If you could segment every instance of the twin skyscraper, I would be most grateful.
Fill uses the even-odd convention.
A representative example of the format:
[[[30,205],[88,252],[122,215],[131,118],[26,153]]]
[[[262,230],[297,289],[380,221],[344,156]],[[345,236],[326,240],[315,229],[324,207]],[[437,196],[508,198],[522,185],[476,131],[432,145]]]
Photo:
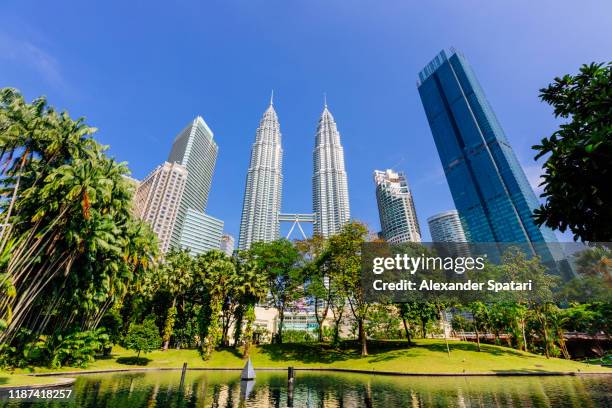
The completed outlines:
[[[314,222],[314,234],[326,237],[336,234],[350,218],[350,211],[347,180],[344,161],[344,154],[336,124],[326,102],[317,127],[313,157],[313,214],[281,214],[282,186],[282,151],[280,124],[271,98],[270,103],[261,120],[256,132],[256,138],[252,148],[246,183],[240,228],[239,249],[248,249],[253,242],[277,240],[280,236],[280,220],[297,220]]]

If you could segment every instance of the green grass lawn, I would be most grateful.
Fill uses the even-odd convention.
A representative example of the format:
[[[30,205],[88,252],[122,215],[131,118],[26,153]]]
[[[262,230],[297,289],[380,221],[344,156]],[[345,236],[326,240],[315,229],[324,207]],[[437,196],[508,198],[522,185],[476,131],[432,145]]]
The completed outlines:
[[[37,377],[21,374],[15,373],[11,373],[4,371],[0,371],[0,388],[9,386],[19,386],[42,385],[56,383],[60,381],[64,379],[55,376],[51,377]]]
[[[508,348],[482,344],[482,351],[478,352],[476,343],[454,341],[450,341],[451,353],[449,358],[444,340],[430,339],[416,340],[414,346],[408,347],[406,341],[371,342],[369,348],[370,356],[360,357],[358,346],[354,343],[347,343],[340,349],[335,349],[325,344],[307,344],[262,345],[253,348],[251,356],[255,368],[282,368],[290,366],[296,367],[353,369],[377,371],[393,371],[409,373],[454,373],[543,372],[608,372],[612,373],[612,369],[577,362],[554,358],[548,359],[538,355],[518,351]],[[209,361],[203,361],[197,350],[180,350],[156,351],[142,356],[138,365],[134,361],[135,354],[118,346],[114,346],[111,358],[100,358],[88,366],[87,370],[143,368],[180,368],[185,361],[190,368],[207,367],[240,368],[245,364],[241,355],[232,349],[216,351]],[[80,371],[72,367],[64,367],[58,370],[46,368],[32,368],[18,372]]]

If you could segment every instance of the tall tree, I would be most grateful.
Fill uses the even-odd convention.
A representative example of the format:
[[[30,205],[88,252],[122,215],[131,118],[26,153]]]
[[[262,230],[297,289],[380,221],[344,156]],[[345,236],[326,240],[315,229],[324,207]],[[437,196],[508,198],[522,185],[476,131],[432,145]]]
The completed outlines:
[[[162,328],[163,351],[167,351],[172,334],[177,314],[177,304],[185,309],[185,296],[192,286],[194,282],[194,262],[188,250],[180,250],[172,249],[166,256],[164,262],[153,275],[152,287],[150,289],[151,294],[161,292],[167,293],[166,297],[169,301],[165,314],[165,319]]]
[[[302,255],[306,262],[303,268],[303,278],[305,281],[305,294],[311,298],[314,306],[314,314],[317,324],[317,337],[319,342],[323,342],[323,325],[329,313],[335,281],[335,277],[330,266],[329,252],[325,250],[325,240],[320,236],[316,235],[309,239],[296,242],[296,246]]]
[[[268,289],[266,276],[262,273],[258,266],[258,262],[254,259],[250,251],[242,251],[238,250],[235,254],[233,258],[238,277],[238,290],[241,295],[237,318],[235,328],[236,329],[234,339],[237,346],[241,341],[243,345],[243,354],[244,358],[248,358],[250,351],[250,347],[253,340],[255,316],[255,307],[256,303],[264,299],[267,293]]]
[[[364,289],[361,284],[361,254],[362,246],[368,233],[366,226],[358,222],[353,221],[346,224],[340,233],[329,238],[330,266],[333,270],[337,271],[339,284],[343,287],[349,304],[350,309],[357,323],[358,329],[358,337],[361,344],[361,355],[365,357],[368,353],[367,348],[367,336],[365,324],[367,317],[370,304],[366,301]]]
[[[299,274],[298,263],[300,259],[300,254],[290,241],[283,239],[267,243],[263,242],[254,243],[251,248],[251,252],[258,265],[258,269],[262,271],[268,282],[269,298],[270,305],[277,309],[279,323],[275,339],[277,343],[282,344],[283,338],[284,320],[286,310],[291,306],[298,295],[297,288],[300,283]]]
[[[553,107],[555,116],[569,120],[548,138],[543,138],[540,144],[532,147],[537,151],[536,160],[546,156],[543,179],[544,191],[542,196],[547,201],[535,211],[535,222],[564,232],[568,227],[576,239],[594,242],[612,242],[612,184],[610,180],[612,176],[612,62],[605,64],[597,64],[583,65],[577,75],[566,75],[561,78],[555,78],[554,82],[547,87],[540,90],[540,98]]]
[[[209,303],[204,309],[209,313],[209,318],[208,325],[203,334],[203,353],[205,358],[209,358],[221,339],[223,334],[222,322],[223,306],[227,298],[234,289],[238,280],[235,266],[230,259],[225,253],[218,250],[212,250],[200,255],[196,257],[197,272],[196,283],[203,285],[207,294],[206,298]]]

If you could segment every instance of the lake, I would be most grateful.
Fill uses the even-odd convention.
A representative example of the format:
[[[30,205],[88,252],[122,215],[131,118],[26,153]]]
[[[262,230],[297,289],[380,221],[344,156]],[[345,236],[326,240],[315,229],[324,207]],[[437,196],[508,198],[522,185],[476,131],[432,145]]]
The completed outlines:
[[[297,371],[293,395],[293,407],[490,407],[518,406],[533,407],[603,407],[612,406],[612,376],[496,377],[404,377],[358,374]],[[255,383],[241,383],[239,371],[187,371],[184,388],[180,389],[180,371],[156,371],[148,372],[92,374],[80,375],[72,387],[73,395],[69,401],[22,403],[4,400],[0,402],[2,407],[126,407],[130,408],[149,407],[286,407],[288,403],[287,371],[259,371]]]

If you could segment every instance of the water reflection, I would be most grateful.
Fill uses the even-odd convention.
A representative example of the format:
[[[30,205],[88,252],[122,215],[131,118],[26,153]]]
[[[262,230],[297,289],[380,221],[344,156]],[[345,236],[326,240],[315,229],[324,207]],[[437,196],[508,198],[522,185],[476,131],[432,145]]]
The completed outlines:
[[[293,394],[293,407],[500,407],[513,406],[538,407],[597,407],[612,406],[612,376],[557,377],[393,377],[315,372],[297,372]],[[286,372],[258,372],[257,380],[248,382],[240,380],[239,372],[207,371],[191,371],[186,374],[184,388],[180,388],[180,371],[159,371],[161,372],[82,375],[74,386],[75,398],[67,402],[39,403],[28,405],[4,401],[0,405],[10,407],[22,406],[93,407],[217,407],[222,408],[245,407],[287,407],[288,400]]]

